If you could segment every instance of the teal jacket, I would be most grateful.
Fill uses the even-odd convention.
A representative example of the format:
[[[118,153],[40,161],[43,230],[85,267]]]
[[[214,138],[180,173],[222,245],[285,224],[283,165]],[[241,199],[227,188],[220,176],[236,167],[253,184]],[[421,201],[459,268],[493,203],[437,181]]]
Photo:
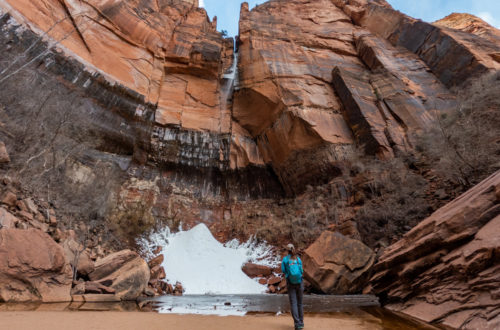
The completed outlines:
[[[290,255],[288,255],[284,257],[281,264],[281,269],[284,274],[285,274],[285,277],[288,281],[289,273],[289,265],[294,261],[290,259]],[[302,262],[300,258],[300,257],[297,256],[297,260],[299,264],[301,273],[301,281],[299,282],[302,282],[303,270]]]

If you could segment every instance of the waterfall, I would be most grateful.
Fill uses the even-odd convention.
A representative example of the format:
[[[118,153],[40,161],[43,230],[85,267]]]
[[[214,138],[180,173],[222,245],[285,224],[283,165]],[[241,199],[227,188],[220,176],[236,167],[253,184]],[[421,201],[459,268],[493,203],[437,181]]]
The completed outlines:
[[[228,110],[228,104],[230,103],[234,89],[237,88],[238,82],[238,71],[237,67],[238,63],[238,53],[235,52],[234,54],[232,66],[223,76],[221,87],[221,111]]]
[[[265,293],[267,287],[258,283],[256,279],[250,279],[240,268],[247,262],[251,262],[274,267],[279,264],[279,260],[272,252],[271,247],[264,243],[259,244],[252,239],[241,245],[236,239],[222,244],[215,239],[206,225],[200,224],[190,230],[173,233],[167,228],[160,232],[152,234],[147,240],[142,240],[138,243],[146,250],[151,252],[154,246],[163,246],[164,261],[162,265],[166,271],[168,283],[181,282],[186,294],[258,294]]]

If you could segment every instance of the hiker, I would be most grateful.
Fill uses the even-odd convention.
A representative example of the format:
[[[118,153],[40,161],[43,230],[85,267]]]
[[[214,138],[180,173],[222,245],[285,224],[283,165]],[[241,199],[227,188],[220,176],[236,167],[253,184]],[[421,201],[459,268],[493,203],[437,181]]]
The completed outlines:
[[[281,266],[282,271],[285,275],[286,280],[291,311],[294,322],[295,329],[304,329],[303,314],[303,271],[302,262],[299,256],[297,255],[293,244],[288,244],[286,248],[287,249],[288,255],[283,258]]]

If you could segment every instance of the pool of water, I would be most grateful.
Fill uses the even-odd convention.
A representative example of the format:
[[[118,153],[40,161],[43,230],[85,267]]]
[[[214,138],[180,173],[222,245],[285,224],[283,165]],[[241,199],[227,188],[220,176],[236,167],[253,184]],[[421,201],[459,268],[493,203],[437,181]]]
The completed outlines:
[[[336,319],[355,319],[363,325],[362,329],[387,330],[428,330],[437,328],[406,316],[395,313],[380,307],[378,300],[375,296],[367,295],[305,295],[304,300],[304,311],[306,318],[321,317],[327,316]],[[139,304],[146,306],[159,313],[188,314],[216,315],[225,316],[231,315],[268,314],[279,315],[289,313],[288,295],[186,295],[181,297],[165,296],[144,300]]]
[[[287,295],[202,295],[164,296],[146,300],[141,303],[149,302],[154,310],[160,313],[191,314],[237,315],[244,315],[250,313],[270,313],[277,314],[289,312],[289,304]],[[330,295],[306,295],[303,302],[305,313],[328,313],[341,311],[355,307],[379,307],[378,299],[374,296],[366,295],[340,295],[336,296]]]
[[[5,311],[75,311],[84,312],[88,311],[143,312],[149,312],[171,314],[193,314],[226,316],[233,315],[277,315],[289,313],[288,297],[284,295],[186,295],[184,296],[166,296],[144,299],[138,302],[98,303],[82,302],[42,304],[37,303],[21,304],[0,304],[0,312]],[[334,296],[315,295],[305,295],[304,304],[305,319],[317,317],[329,317],[333,319],[355,321],[360,325],[360,329],[389,330],[429,330],[438,328],[400,314],[381,308],[376,297],[368,295]]]

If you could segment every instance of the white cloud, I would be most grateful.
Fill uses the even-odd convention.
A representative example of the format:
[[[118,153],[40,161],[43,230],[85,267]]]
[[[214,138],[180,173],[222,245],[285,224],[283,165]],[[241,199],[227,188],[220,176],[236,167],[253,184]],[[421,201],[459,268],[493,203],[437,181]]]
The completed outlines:
[[[199,7],[205,7],[205,5],[204,0],[199,0]]]
[[[493,16],[490,12],[479,12],[477,16],[485,21],[491,25],[497,27],[499,27],[499,24],[496,23],[499,23],[500,23],[500,22],[497,22]]]

